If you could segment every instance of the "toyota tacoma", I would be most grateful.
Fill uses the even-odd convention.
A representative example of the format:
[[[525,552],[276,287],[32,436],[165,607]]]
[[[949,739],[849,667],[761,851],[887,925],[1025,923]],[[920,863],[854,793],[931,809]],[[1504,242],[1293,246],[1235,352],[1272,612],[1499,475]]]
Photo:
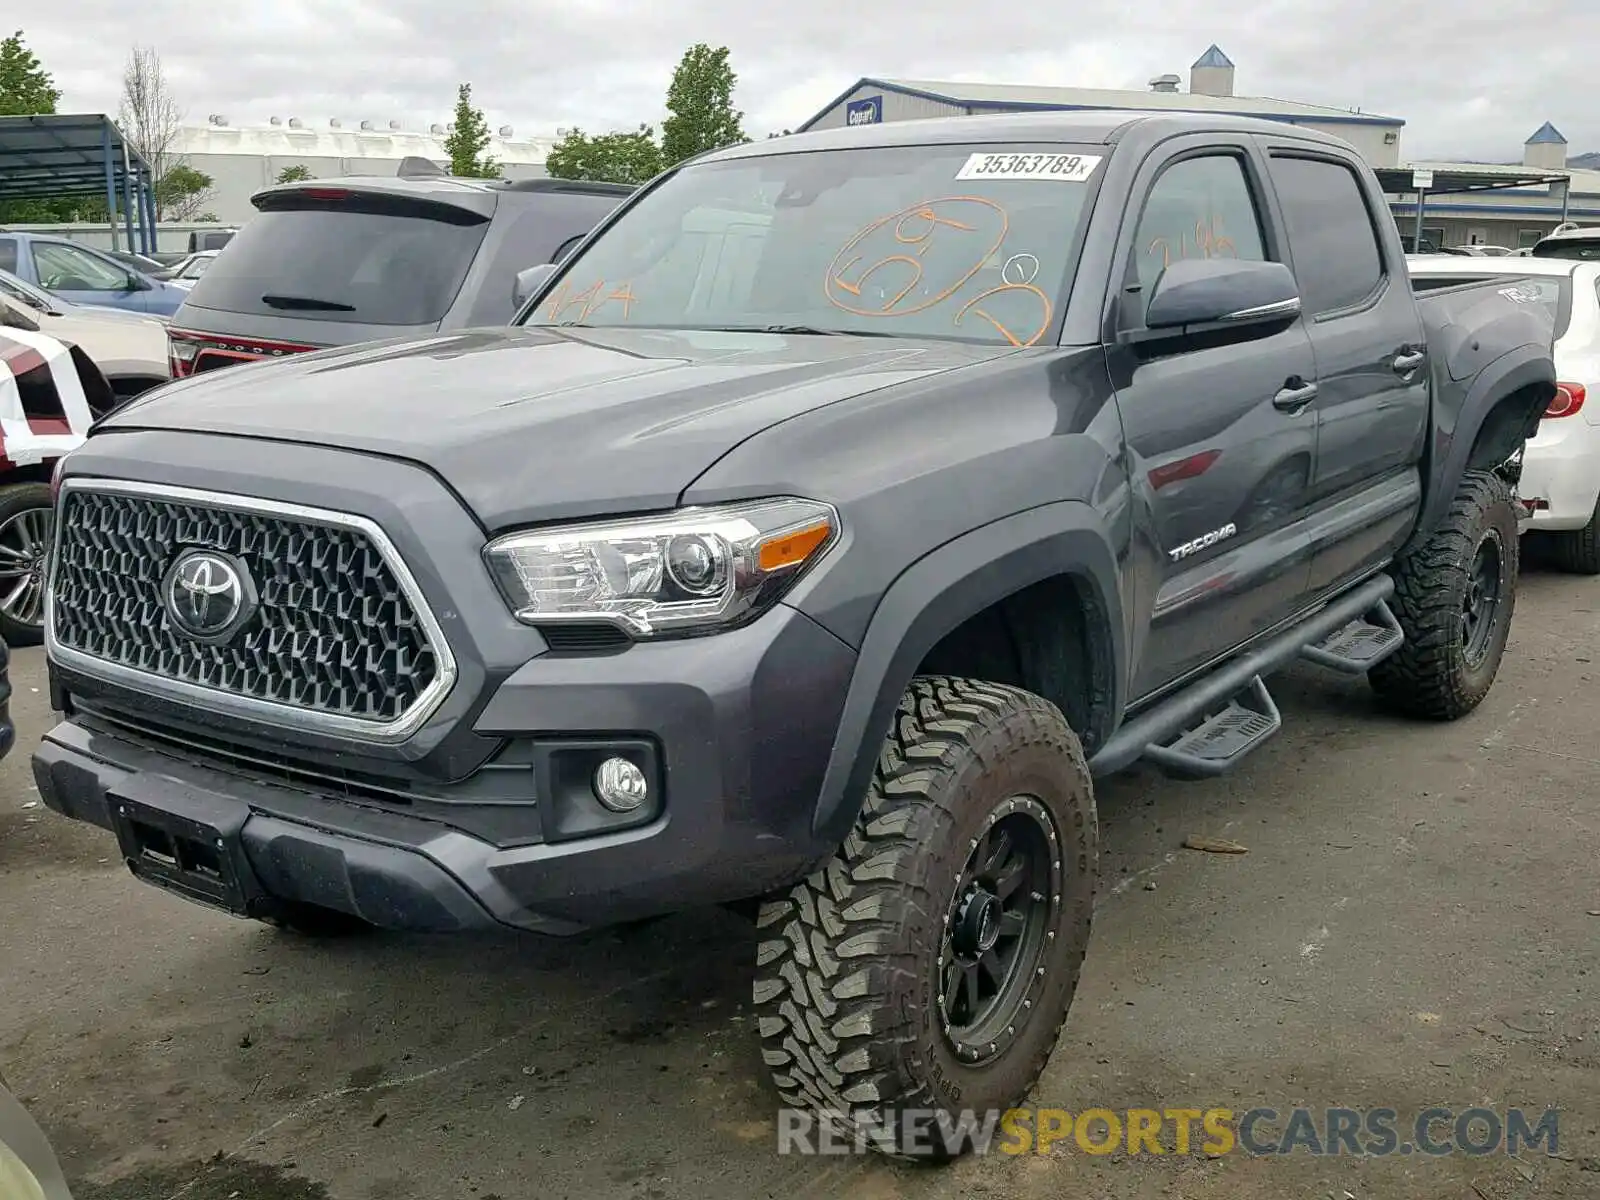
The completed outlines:
[[[1179,778],[1221,774],[1281,727],[1267,680],[1297,658],[1367,678],[1381,701],[1426,721],[1467,715],[1490,689],[1507,640],[1519,567],[1513,463],[1556,392],[1548,313],[1499,280],[1412,294],[1399,237],[1374,174],[1344,142],[1285,124],[1184,114],[1068,113],[904,123],[806,134],[714,152],[661,176],[619,208],[559,264],[527,272],[515,324],[340,348],[169,383],[104,418],[60,470],[46,630],[57,724],[33,760],[49,808],[111,830],[138,879],[238,915],[319,931],[354,924],[438,932],[498,926],[562,934],[717,903],[756,911],[754,1000],[764,1052],[783,1102],[886,1137],[891,1152],[957,1152],[903,1116],[1009,1107],[1035,1083],[1066,1019],[1088,943],[1098,867],[1094,778],[1144,761]]]

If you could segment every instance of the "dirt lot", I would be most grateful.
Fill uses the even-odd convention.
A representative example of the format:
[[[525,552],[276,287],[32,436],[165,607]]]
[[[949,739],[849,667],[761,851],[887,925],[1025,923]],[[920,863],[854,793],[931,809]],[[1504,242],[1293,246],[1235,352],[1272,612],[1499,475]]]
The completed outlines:
[[[26,749],[49,720],[38,650],[16,655],[18,750],[0,768],[0,1067],[56,1142],[81,1200],[302,1200],[642,1198],[1075,1198],[1512,1200],[1600,1195],[1600,729],[1598,583],[1536,572],[1525,579],[1511,647],[1496,690],[1478,714],[1453,726],[1418,727],[1377,714],[1363,685],[1304,668],[1277,684],[1288,728],[1230,781],[1182,785],[1135,773],[1102,786],[1106,887],[1084,985],[1037,1102],[1066,1108],[1388,1106],[1407,1117],[1431,1106],[1560,1108],[1559,1155],[1411,1157],[1089,1156],[1065,1143],[1048,1156],[989,1156],[942,1170],[888,1166],[869,1158],[781,1156],[746,1001],[753,934],[730,914],[700,914],[580,941],[367,939],[331,945],[298,940],[194,908],[131,882],[107,837],[35,808]],[[1238,839],[1250,852],[1223,857],[1180,848],[1193,833]]]

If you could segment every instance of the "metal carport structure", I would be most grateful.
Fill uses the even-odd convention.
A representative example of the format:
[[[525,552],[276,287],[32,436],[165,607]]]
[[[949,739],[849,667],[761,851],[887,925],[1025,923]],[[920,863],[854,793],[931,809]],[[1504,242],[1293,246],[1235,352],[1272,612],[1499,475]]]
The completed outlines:
[[[138,232],[138,249],[150,254],[155,248],[156,213],[153,172],[149,163],[108,116],[97,114],[44,114],[0,117],[0,201],[98,195],[106,200],[115,249],[116,245],[116,214],[120,207],[129,250],[135,248],[135,228]]]
[[[1374,168],[1386,196],[1416,195],[1415,227],[1412,245],[1419,246],[1428,196],[1472,193],[1560,185],[1561,221],[1565,224],[1568,214],[1571,177],[1566,171],[1544,169],[1512,164],[1455,164],[1423,162],[1388,168]]]

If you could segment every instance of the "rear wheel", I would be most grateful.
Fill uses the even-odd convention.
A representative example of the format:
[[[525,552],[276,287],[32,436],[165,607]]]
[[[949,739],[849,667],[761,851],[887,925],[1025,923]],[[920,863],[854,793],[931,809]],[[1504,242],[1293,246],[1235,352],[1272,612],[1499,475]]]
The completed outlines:
[[[45,570],[53,526],[53,507],[48,483],[21,483],[0,489],[0,635],[9,646],[32,646],[42,642],[45,604]]]
[[[1409,552],[1394,568],[1396,591],[1389,603],[1406,637],[1400,649],[1374,666],[1368,675],[1374,690],[1391,706],[1409,715],[1450,721],[1474,710],[1489,692],[1503,655],[1513,615],[1519,566],[1519,546],[1515,504],[1506,481],[1493,474],[1473,471],[1465,476],[1442,524],[1423,544]]]
[[[1073,998],[1089,937],[1097,867],[1097,830],[1093,793],[1079,740],[1054,705],[1022,690],[973,680],[928,676],[915,681],[900,703],[862,812],[845,842],[822,870],[761,910],[755,1001],[764,1053],[785,1108],[801,1110],[845,1137],[860,1137],[889,1154],[943,1159],[973,1148],[957,1134],[963,1114],[1010,1108],[1027,1096],[1053,1049]]]

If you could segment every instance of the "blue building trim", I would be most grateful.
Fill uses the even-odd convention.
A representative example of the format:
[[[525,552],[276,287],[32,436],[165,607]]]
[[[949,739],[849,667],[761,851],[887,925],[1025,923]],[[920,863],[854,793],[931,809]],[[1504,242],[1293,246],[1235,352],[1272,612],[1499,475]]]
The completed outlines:
[[[1479,215],[1510,216],[1547,216],[1559,218],[1563,210],[1559,204],[1522,206],[1477,204],[1452,204],[1430,198],[1425,207],[1425,216],[1434,215],[1468,216]],[[1600,204],[1593,203],[1583,204],[1572,202],[1566,210],[1569,219],[1575,219],[1581,215],[1600,217]],[[1389,206],[1396,215],[1415,214],[1416,206],[1415,201],[1395,201]]]
[[[1192,64],[1192,68],[1215,68],[1232,69],[1236,66],[1214,42],[1203,55]]]
[[[1568,140],[1555,128],[1551,122],[1547,121],[1525,141],[1525,145],[1544,144],[1555,144],[1566,145]]]
[[[969,114],[1015,112],[1070,111],[1126,111],[1116,105],[1070,104],[963,99],[902,86],[871,77],[863,77],[841,93],[805,122],[796,128],[796,132],[804,132],[863,87],[870,87],[914,98],[942,103],[964,109]],[[1331,113],[1327,115],[1265,113],[1246,110],[1206,110],[1219,116],[1247,117],[1289,123],[1340,124],[1400,128],[1406,123],[1401,119],[1363,114]],[[1185,111],[1150,109],[1151,113]]]

